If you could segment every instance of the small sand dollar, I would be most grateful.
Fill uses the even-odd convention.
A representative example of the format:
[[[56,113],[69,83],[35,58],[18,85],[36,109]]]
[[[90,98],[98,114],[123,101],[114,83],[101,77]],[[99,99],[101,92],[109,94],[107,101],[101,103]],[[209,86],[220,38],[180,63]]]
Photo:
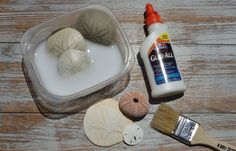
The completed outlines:
[[[58,62],[58,69],[60,74],[63,75],[69,75],[74,74],[80,71],[88,66],[90,62],[90,60],[86,51],[81,51],[74,49],[69,49],[69,50],[62,54],[59,59]]]
[[[123,115],[119,109],[119,106],[117,101],[112,99],[107,99],[94,105],[90,107],[87,111],[85,115],[84,122],[84,130],[86,135],[91,142],[96,145],[101,146],[110,146],[119,143],[123,141],[123,132],[124,128],[133,123],[132,121],[128,119]]]
[[[140,126],[139,126],[135,124],[132,124],[128,126],[124,129],[123,133],[124,141],[124,142],[129,145],[135,145],[141,142],[143,138],[143,131]]]
[[[65,52],[70,49],[78,49],[84,51],[87,49],[87,46],[85,41],[83,37],[80,32],[72,28],[67,27],[67,28],[62,29],[50,36],[47,41],[47,47],[49,52],[57,56],[59,56]]]

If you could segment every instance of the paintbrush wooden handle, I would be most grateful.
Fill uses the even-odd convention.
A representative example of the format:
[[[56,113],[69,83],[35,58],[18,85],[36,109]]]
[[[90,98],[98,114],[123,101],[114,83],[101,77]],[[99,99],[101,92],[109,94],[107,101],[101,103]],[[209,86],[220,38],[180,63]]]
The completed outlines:
[[[212,144],[207,144],[209,145],[215,149],[221,151],[236,151],[236,147],[226,143],[216,140],[213,139],[214,142],[210,143]]]
[[[201,127],[199,127],[196,133],[193,138],[192,142],[190,143],[193,145],[202,145],[206,146],[205,145],[218,151],[236,151],[236,147],[232,145],[219,141],[211,137],[207,134],[205,132]]]

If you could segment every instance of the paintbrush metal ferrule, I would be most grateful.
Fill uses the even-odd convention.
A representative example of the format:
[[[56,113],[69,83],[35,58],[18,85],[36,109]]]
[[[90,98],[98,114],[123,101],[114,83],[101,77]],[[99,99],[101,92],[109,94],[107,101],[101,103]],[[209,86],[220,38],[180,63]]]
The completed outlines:
[[[173,137],[187,144],[191,145],[191,142],[193,138],[196,133],[199,126],[200,125],[196,122],[182,115],[180,117],[179,115],[178,121],[175,128],[172,132],[172,137]]]

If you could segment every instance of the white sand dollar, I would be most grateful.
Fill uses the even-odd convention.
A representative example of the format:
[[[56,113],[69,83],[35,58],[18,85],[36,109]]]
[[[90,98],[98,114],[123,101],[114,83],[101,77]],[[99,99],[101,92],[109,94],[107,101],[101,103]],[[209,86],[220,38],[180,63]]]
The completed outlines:
[[[90,60],[86,51],[81,51],[74,49],[69,49],[69,50],[62,54],[59,59],[58,62],[58,70],[61,75],[68,75],[75,74],[75,73],[80,71],[88,66],[90,62]]]
[[[125,143],[129,145],[135,145],[141,142],[143,138],[143,131],[140,126],[139,126],[135,124],[130,124],[132,125],[127,126],[124,130],[123,134],[124,140]]]
[[[61,55],[62,54],[66,51],[70,49],[78,49],[83,51],[87,49],[87,46],[85,41],[83,37],[80,32],[72,28],[67,27],[67,28],[62,29],[50,36],[47,41],[47,47],[49,52],[57,56]]]
[[[117,101],[112,99],[107,99],[94,105],[90,107],[87,111],[85,115],[84,122],[84,130],[86,135],[91,142],[96,145],[101,146],[110,146],[118,143],[123,141],[123,132],[124,128],[133,123],[132,121],[128,119],[123,115],[119,109],[119,106]]]

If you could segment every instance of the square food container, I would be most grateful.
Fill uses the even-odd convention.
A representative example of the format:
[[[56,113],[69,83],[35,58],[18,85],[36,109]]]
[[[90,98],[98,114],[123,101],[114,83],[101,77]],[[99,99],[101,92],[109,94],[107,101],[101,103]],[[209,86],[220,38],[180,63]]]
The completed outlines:
[[[128,76],[134,64],[135,59],[134,54],[127,39],[125,34],[118,21],[111,10],[105,6],[101,5],[91,5],[89,6],[83,7],[76,10],[50,20],[35,26],[26,31],[21,40],[21,51],[23,56],[23,60],[22,64],[27,82],[32,95],[37,105],[44,110],[55,113],[60,113],[77,112],[85,109],[95,102],[103,98],[112,96],[116,94],[125,88],[129,80]],[[123,59],[123,65],[122,69],[119,73],[112,77],[98,84],[83,90],[67,96],[61,96],[50,93],[45,87],[39,75],[35,66],[34,60],[34,55],[37,47],[40,43],[48,38],[51,34],[60,29],[66,27],[71,27],[75,26],[78,16],[84,11],[91,10],[95,10],[93,9],[105,12],[113,21],[115,25],[116,29],[116,35],[115,42],[121,52]]]

